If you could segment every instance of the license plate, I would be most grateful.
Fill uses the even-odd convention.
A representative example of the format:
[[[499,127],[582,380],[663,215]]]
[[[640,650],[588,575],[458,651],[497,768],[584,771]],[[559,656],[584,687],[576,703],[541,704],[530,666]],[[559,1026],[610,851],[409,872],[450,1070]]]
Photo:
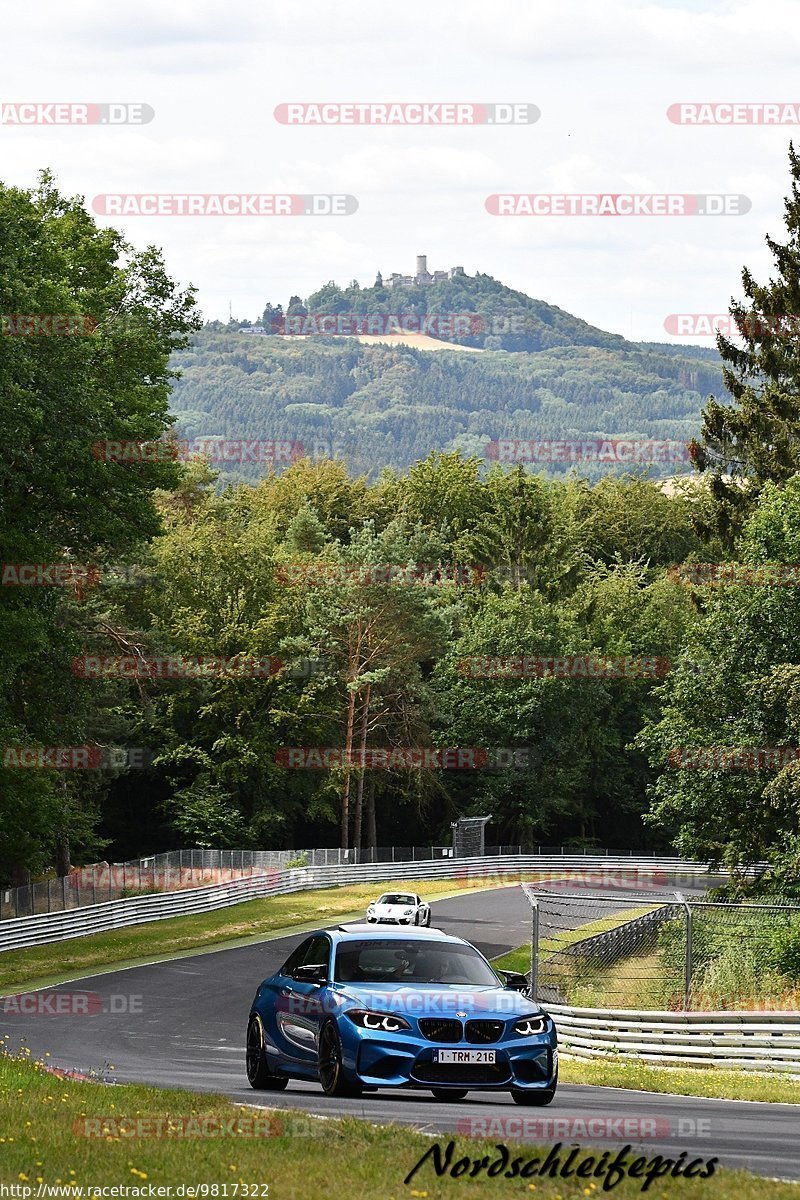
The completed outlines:
[[[434,1063],[451,1064],[496,1064],[496,1051],[492,1050],[433,1050],[433,1059]]]

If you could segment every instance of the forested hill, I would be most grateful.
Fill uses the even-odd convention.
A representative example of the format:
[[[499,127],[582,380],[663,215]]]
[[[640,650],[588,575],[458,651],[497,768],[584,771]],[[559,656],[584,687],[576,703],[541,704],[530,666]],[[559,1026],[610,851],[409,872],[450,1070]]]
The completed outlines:
[[[331,314],[424,316],[440,318],[445,329],[452,318],[456,331],[443,333],[443,340],[475,348],[534,352],[564,346],[594,346],[610,349],[625,347],[625,339],[594,327],[563,310],[508,287],[490,276],[460,274],[449,280],[428,285],[360,288],[356,281],[344,290],[331,281],[303,302],[293,296],[284,314],[280,305],[267,304],[261,322],[266,328],[281,328],[281,317],[307,313],[312,315]]]
[[[182,437],[294,442],[310,453],[342,456],[354,471],[374,474],[387,464],[401,469],[437,450],[459,449],[490,459],[489,444],[503,439],[536,442],[614,438],[685,442],[698,431],[700,410],[708,394],[724,395],[717,351],[694,347],[635,343],[595,328],[569,314],[481,276],[464,276],[428,287],[340,290],[330,283],[304,302],[295,297],[285,311],[269,304],[258,326],[211,323],[174,360],[181,373],[171,401]],[[435,314],[479,314],[472,327],[495,331],[508,325],[514,332],[446,336],[480,352],[439,349],[434,353],[409,345],[361,342],[354,337],[280,334],[254,335],[252,331],[285,327],[291,318],[328,313],[365,315],[421,313]],[[254,478],[264,467],[229,463],[225,474]],[[654,475],[670,475],[687,467],[669,459],[654,464]],[[559,462],[534,466],[558,474],[568,468]],[[580,467],[589,477],[609,470],[586,463]]]

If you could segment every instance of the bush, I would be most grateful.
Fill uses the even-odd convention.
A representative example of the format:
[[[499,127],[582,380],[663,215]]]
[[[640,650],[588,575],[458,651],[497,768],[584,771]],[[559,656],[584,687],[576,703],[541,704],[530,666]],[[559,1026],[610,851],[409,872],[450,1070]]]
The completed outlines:
[[[305,851],[300,854],[286,863],[286,869],[290,869],[303,868],[308,866],[308,855]]]
[[[771,949],[774,968],[782,975],[793,982],[800,982],[800,915],[786,922],[782,922],[774,932]]]

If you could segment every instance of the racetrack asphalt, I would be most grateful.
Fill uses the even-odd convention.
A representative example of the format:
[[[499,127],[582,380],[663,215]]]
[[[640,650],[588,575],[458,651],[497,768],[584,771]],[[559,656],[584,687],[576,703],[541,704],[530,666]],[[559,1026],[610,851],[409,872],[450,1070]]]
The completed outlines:
[[[244,1034],[250,1003],[260,980],[274,972],[306,933],[157,963],[116,970],[39,992],[43,1011],[51,993],[91,994],[87,1001],[61,1001],[76,1010],[72,1016],[14,1012],[0,1001],[2,1030],[12,1051],[24,1041],[35,1058],[49,1052],[51,1065],[87,1072],[111,1073],[116,1080],[221,1093],[238,1102],[277,1108],[290,1107],[327,1116],[357,1116],[380,1124],[399,1123],[460,1140],[471,1132],[501,1142],[582,1144],[612,1150],[628,1142],[674,1157],[684,1150],[690,1158],[719,1157],[719,1166],[742,1167],[772,1177],[800,1180],[800,1109],[794,1106],[685,1097],[562,1083],[553,1104],[541,1109],[518,1107],[507,1092],[473,1092],[461,1102],[438,1102],[427,1091],[380,1091],[354,1099],[328,1099],[318,1085],[292,1080],[285,1092],[267,1093],[250,1090],[244,1072]],[[472,941],[488,958],[525,943],[530,931],[530,909],[520,887],[472,893],[432,903],[434,926]]]

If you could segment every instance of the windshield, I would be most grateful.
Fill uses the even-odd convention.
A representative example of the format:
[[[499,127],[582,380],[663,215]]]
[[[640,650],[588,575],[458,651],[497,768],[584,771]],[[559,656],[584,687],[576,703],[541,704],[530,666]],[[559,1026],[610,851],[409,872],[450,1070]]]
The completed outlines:
[[[369,983],[423,983],[492,986],[500,986],[498,978],[473,947],[454,943],[393,939],[375,940],[341,942],[337,947],[334,978],[338,982]]]
[[[385,894],[378,899],[377,904],[415,906],[416,901],[414,896],[401,894]]]

